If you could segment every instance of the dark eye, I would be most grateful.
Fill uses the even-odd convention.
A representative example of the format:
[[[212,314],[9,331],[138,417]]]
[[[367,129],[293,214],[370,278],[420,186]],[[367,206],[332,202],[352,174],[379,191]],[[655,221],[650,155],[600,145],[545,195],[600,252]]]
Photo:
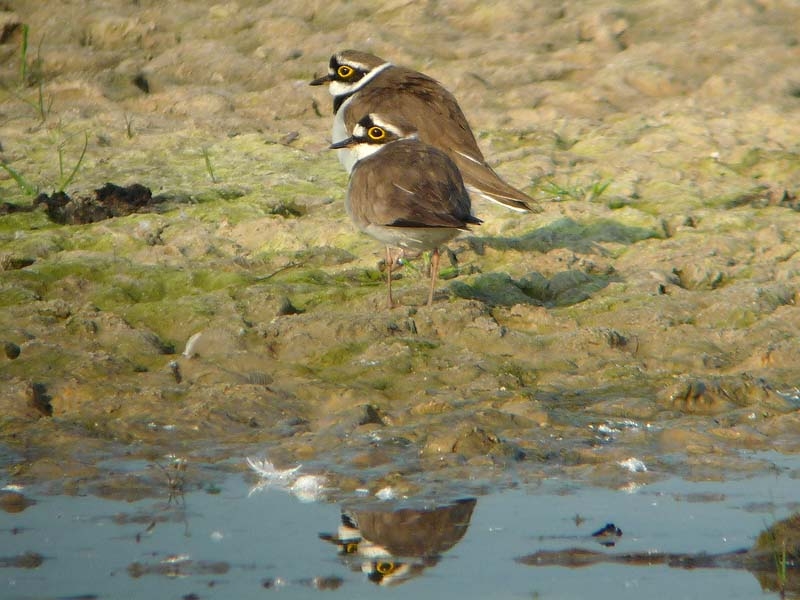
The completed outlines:
[[[353,68],[349,66],[345,65],[340,65],[337,70],[337,74],[341,79],[346,79],[352,76],[355,72]]]
[[[385,138],[386,134],[385,130],[378,126],[374,126],[369,128],[367,134],[370,139],[375,141],[379,141]]]
[[[382,575],[386,575],[392,573],[395,569],[395,564],[392,562],[379,562],[374,566],[377,572]]]

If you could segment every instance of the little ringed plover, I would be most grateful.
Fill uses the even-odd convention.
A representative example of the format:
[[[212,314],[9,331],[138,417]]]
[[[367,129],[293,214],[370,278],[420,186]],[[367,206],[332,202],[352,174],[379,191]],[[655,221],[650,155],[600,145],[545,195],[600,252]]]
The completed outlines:
[[[393,259],[391,247],[417,251],[432,250],[430,283],[428,305],[432,304],[439,266],[439,247],[468,229],[469,225],[483,222],[471,214],[471,203],[458,168],[446,153],[420,140],[415,126],[397,117],[392,119],[373,113],[362,117],[355,125],[351,136],[331,144],[330,149],[350,149],[355,161],[350,177],[345,204],[346,210],[357,227],[387,245],[388,305],[394,305],[391,288]]]
[[[332,131],[332,142],[337,144],[350,137],[359,121],[364,115],[379,114],[390,120],[410,123],[417,132],[419,140],[443,151],[455,162],[469,191],[484,198],[521,212],[532,210],[528,203],[535,202],[531,197],[502,180],[487,163],[477,143],[465,116],[453,95],[435,80],[421,73],[391,63],[371,54],[354,50],[346,50],[334,54],[330,59],[328,73],[310,82],[313,86],[327,84],[333,99],[334,121]],[[349,172],[354,168],[357,158],[352,148],[339,145],[339,159]]]

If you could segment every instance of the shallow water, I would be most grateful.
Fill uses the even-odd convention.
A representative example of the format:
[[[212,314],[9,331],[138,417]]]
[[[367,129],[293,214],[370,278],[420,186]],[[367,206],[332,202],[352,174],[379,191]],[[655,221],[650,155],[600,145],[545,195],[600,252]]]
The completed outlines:
[[[529,566],[514,560],[537,551],[579,547],[607,554],[642,552],[720,553],[750,547],[760,531],[798,509],[798,462],[793,458],[767,452],[757,457],[772,463],[775,469],[752,477],[718,482],[690,482],[673,478],[625,490],[599,489],[550,478],[539,485],[474,494],[475,505],[462,502],[455,517],[447,502],[458,498],[379,500],[357,494],[342,495],[331,489],[313,502],[303,501],[279,485],[260,486],[241,474],[215,475],[214,481],[170,497],[125,502],[90,496],[52,496],[34,486],[20,491],[36,503],[19,512],[0,513],[0,559],[35,551],[45,558],[39,568],[3,568],[0,596],[7,598],[247,598],[279,593],[282,598],[306,598],[317,590],[333,597],[498,598],[740,598],[779,597],[778,592],[763,592],[756,577],[744,569],[678,569],[665,566],[632,566],[600,563],[590,567]],[[427,527],[422,544],[438,538],[441,557],[402,559],[368,550],[365,538],[344,554],[318,534],[337,534],[343,508],[364,526],[370,518],[381,514],[384,538],[410,540],[415,526]],[[611,522],[623,531],[612,546],[603,546],[591,533]],[[376,584],[375,569],[396,572]]]

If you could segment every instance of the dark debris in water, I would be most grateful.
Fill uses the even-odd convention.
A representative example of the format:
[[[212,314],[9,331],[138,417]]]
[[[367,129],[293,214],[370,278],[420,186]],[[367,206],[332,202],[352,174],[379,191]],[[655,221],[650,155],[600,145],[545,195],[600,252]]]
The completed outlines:
[[[34,201],[34,208],[43,207],[49,218],[56,223],[73,225],[98,222],[109,218],[123,216],[138,212],[146,212],[162,202],[164,197],[153,197],[150,189],[143,185],[137,183],[124,187],[107,182],[104,186],[94,191],[94,196],[72,198],[63,192],[56,192],[50,195],[40,194]]]
[[[599,541],[603,546],[612,547],[616,544],[616,538],[622,537],[623,533],[621,529],[612,523],[607,523],[605,526],[592,533],[591,536]]]
[[[42,565],[44,561],[44,557],[38,553],[29,551],[18,555],[7,557],[0,557],[0,568],[16,568],[35,569]]]

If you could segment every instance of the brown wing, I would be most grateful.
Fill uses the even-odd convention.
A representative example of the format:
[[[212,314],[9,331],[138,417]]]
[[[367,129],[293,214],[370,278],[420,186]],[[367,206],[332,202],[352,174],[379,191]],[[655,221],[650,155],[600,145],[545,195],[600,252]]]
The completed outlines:
[[[352,173],[349,191],[350,210],[356,222],[361,228],[369,224],[404,227],[439,227],[464,228],[471,223],[481,223],[471,214],[470,198],[464,187],[459,171],[444,153],[432,147],[414,140],[402,140],[388,144],[373,156],[358,162]]]
[[[349,105],[346,120],[347,130],[351,131],[360,118],[369,113],[383,114],[389,117],[399,117],[415,126],[418,130],[420,139],[443,150],[455,147],[481,163],[485,162],[467,120],[453,95],[432,78],[409,69],[394,66],[385,70],[354,96]]]
[[[360,118],[369,113],[383,114],[389,117],[399,117],[416,126],[420,140],[433,145],[447,153],[461,171],[464,182],[492,200],[518,210],[530,210],[526,203],[534,201],[531,197],[503,181],[486,162],[480,150],[466,118],[453,95],[432,78],[409,69],[394,66],[383,71],[369,84],[353,96],[345,116],[347,130],[351,131]]]

